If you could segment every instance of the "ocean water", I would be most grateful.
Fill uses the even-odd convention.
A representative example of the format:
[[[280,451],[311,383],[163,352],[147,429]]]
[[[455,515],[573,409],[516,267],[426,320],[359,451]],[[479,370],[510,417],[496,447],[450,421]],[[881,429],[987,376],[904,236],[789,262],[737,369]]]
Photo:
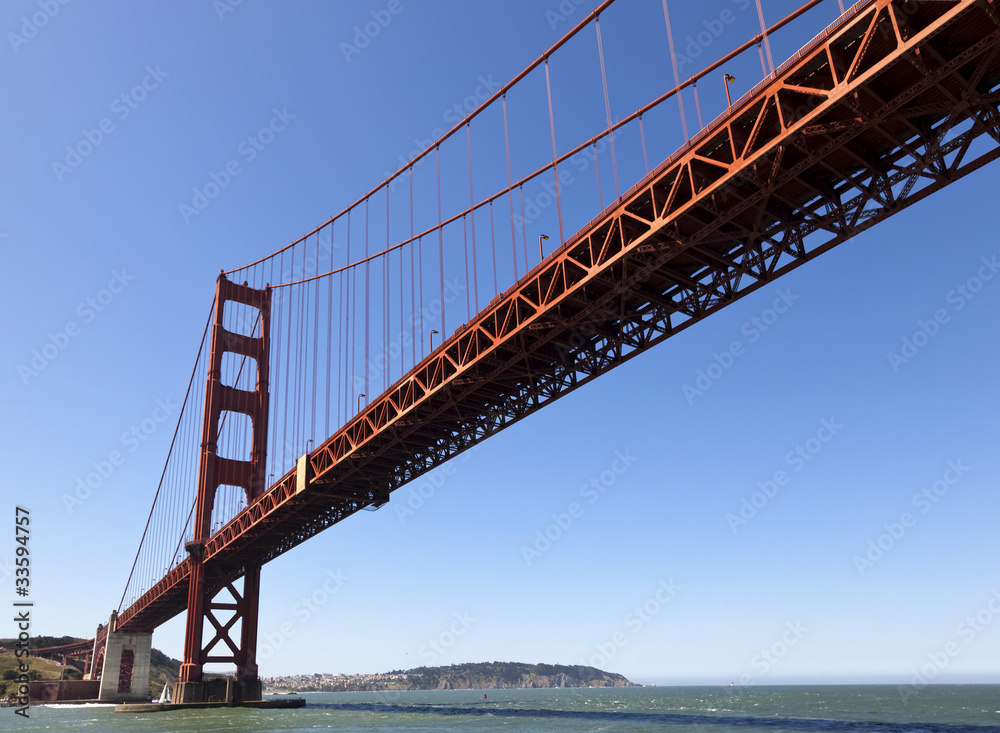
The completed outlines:
[[[751,733],[755,731],[841,731],[849,733],[1000,733],[1000,685],[933,685],[903,696],[900,686],[779,686],[746,688],[688,687],[403,692],[395,693],[319,693],[302,695],[308,701],[304,708],[280,710],[224,709],[200,711],[185,710],[147,714],[115,713],[111,707],[32,707],[28,721],[14,714],[13,708],[0,709],[0,731],[79,731],[89,733],[120,733],[243,732],[264,733],[322,731],[434,731],[438,733],[476,733],[484,731],[604,731],[613,732],[674,730],[680,733]]]

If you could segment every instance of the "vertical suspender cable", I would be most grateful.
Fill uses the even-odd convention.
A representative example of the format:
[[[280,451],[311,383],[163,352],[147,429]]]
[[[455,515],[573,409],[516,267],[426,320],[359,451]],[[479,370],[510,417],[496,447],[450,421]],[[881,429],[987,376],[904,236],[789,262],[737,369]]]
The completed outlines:
[[[345,394],[344,409],[346,422],[350,414],[350,407],[354,405],[354,395],[351,387],[353,380],[353,374],[356,367],[355,360],[356,328],[357,317],[351,318],[351,311],[357,296],[356,278],[357,268],[352,266],[348,271],[345,318],[345,335],[348,340],[345,352]],[[351,263],[350,255],[351,235],[351,211],[348,210],[348,225],[347,264]],[[352,296],[352,282],[355,283],[354,291]]]
[[[290,303],[286,303],[286,307],[288,312],[287,327],[287,332],[285,348],[285,366],[283,384],[279,385],[279,389],[283,388],[282,400],[284,417],[284,421],[281,451],[281,459],[280,466],[284,469],[288,443],[287,439],[288,423],[288,372],[290,355],[291,319],[292,308]],[[292,265],[292,271],[294,271],[294,248],[291,253]]]
[[[599,16],[595,18],[595,24],[600,61],[600,65],[608,130],[610,131],[612,124],[610,105],[602,40],[600,26],[600,21]],[[608,135],[614,175],[616,199],[620,197],[619,181],[614,142],[614,132]],[[595,149],[595,163],[596,161],[596,147]]]
[[[558,168],[556,161],[558,157],[555,134],[551,88],[548,57],[544,62],[546,81],[548,105],[553,152],[553,167],[556,191],[557,209],[560,233],[560,245],[565,241],[563,227],[563,220],[561,207],[560,186]]]
[[[346,331],[346,324],[341,315],[347,312],[345,293],[345,287],[350,271],[344,270],[338,273],[338,290],[337,294],[338,312],[338,318],[337,349],[336,354],[338,379],[337,384],[337,394],[341,403],[336,411],[337,418],[334,429],[342,425],[346,419],[344,415],[346,401],[345,397],[346,383],[346,361],[343,357],[347,350]]]
[[[297,291],[296,306],[295,361],[294,382],[292,386],[293,394],[293,434],[292,447],[294,451],[292,459],[296,458],[303,441],[302,437],[304,418],[304,406],[301,396],[303,389],[303,367],[306,362],[305,347],[305,339],[303,335],[303,325],[306,320],[303,300],[304,290],[303,286],[291,286]],[[302,424],[299,418],[300,410],[303,409]],[[303,251],[303,264],[305,259],[305,255]]]
[[[765,23],[762,9],[761,0],[756,0],[756,5],[767,57],[770,73],[774,74],[774,65]]]
[[[680,85],[678,69],[675,50],[672,34],[672,29],[666,0],[662,0],[664,14],[668,38],[668,43],[671,56],[675,87]],[[682,128],[686,143],[690,138],[689,137],[683,103],[682,93],[678,90],[677,97],[679,106]]]
[[[294,450],[297,444],[296,437],[296,412],[297,404],[296,395],[297,377],[298,371],[297,344],[299,328],[301,322],[297,309],[298,304],[294,286],[288,288],[289,294],[289,326],[287,342],[287,352],[289,359],[294,361],[286,371],[286,387],[291,396],[286,399],[286,413],[290,412],[286,419],[290,427],[290,436],[283,450]],[[294,451],[289,458],[294,461],[295,457]],[[290,272],[294,279],[294,266]],[[282,468],[287,465],[283,460]],[[293,259],[295,250],[293,249]]]
[[[419,329],[420,355],[422,359],[425,354],[424,347],[424,328],[425,326],[423,316],[424,312],[423,279],[422,254],[422,237],[417,241],[418,263],[418,283],[419,287],[418,300],[418,304],[420,307]]]
[[[700,104],[697,91],[697,82],[692,83],[693,94],[695,99],[697,114],[699,125],[699,131],[704,128],[704,125],[700,108]]]
[[[599,210],[603,211],[603,204],[602,189],[600,177],[598,156],[596,146],[596,142],[592,146],[593,157],[595,168],[595,174],[598,194],[599,202]]]
[[[648,174],[650,170],[649,165],[644,128],[643,118],[641,114],[638,119],[640,131],[640,135],[642,146],[645,170],[646,174]]]
[[[398,292],[399,302],[399,349],[400,379],[406,373],[405,362],[404,337],[405,324],[404,317],[404,252],[402,248],[399,249],[399,288]],[[408,246],[410,247],[412,252],[412,246]]]
[[[383,391],[387,390],[390,382],[390,374],[391,364],[389,360],[390,316],[391,307],[390,302],[390,258],[388,253],[383,257],[384,285],[384,305],[382,357],[383,361],[384,384]],[[386,250],[390,245],[390,217],[389,196],[390,190],[387,184],[385,188],[386,200]]]
[[[326,362],[326,379],[324,392],[326,405],[324,429],[324,439],[330,435],[330,409],[334,394],[332,386],[332,360],[333,356],[332,347],[334,324],[332,307],[334,280],[332,276],[327,279],[327,316],[328,330],[326,340],[327,349]],[[330,272],[334,270],[333,261],[335,223],[331,223],[329,256],[330,260]],[[338,348],[339,346],[339,331],[338,333]]]
[[[466,123],[467,135],[469,177],[470,207],[471,208],[470,219],[472,250],[472,265],[475,309],[477,313],[479,309],[478,290],[478,271],[476,245],[475,214],[475,207],[473,191],[473,180],[471,146],[471,123]],[[467,320],[471,320],[471,316]]]
[[[411,323],[411,354],[412,361],[411,366],[415,366],[417,362],[416,355],[416,346],[417,342],[416,333],[416,328],[417,320],[416,316],[415,287],[415,251],[416,247],[412,242],[409,246],[410,252],[411,280],[410,291],[411,289],[411,311],[410,315]],[[412,240],[414,233],[413,185],[413,169],[411,166],[409,178],[410,220],[410,239]]]
[[[522,226],[522,242],[525,266],[526,268],[526,272],[530,269],[528,266],[527,243],[526,236],[526,224],[524,206],[523,184],[519,185],[520,197],[521,218]]]
[[[499,292],[498,285],[496,256],[495,235],[493,209],[493,201],[491,200],[489,204],[491,237],[491,244],[492,264],[494,287],[493,296],[495,297]]]
[[[312,389],[309,400],[312,404],[311,413],[311,428],[309,437],[315,440],[317,436],[316,429],[316,404],[318,400],[317,387],[318,361],[319,347],[318,347],[320,311],[320,288],[322,281],[316,280],[313,288],[314,310],[313,336]],[[315,269],[319,271],[319,232],[317,232],[316,239],[315,258],[316,262]]]
[[[345,379],[342,356],[346,348],[345,325],[342,315],[346,311],[345,298],[345,279],[347,275],[347,271],[340,271],[335,276],[337,281],[336,292],[337,313],[336,318],[337,325],[336,346],[331,360],[336,362],[336,386],[331,388],[332,394],[330,399],[335,400],[333,412],[334,416],[331,426],[334,433],[342,423],[344,396],[344,383]],[[332,435],[329,430],[325,437]]]
[[[273,383],[276,383],[280,360],[278,357],[280,344],[276,335],[280,326],[280,291],[272,291],[271,323],[275,324],[274,331],[271,335],[271,355],[265,355],[271,366],[269,373],[272,377]],[[267,454],[267,464],[272,465],[277,454],[276,447],[277,436],[276,421],[277,411],[272,400],[272,406],[269,410],[269,429],[268,434],[270,442],[270,448]],[[274,265],[277,258],[272,258],[270,265],[269,282],[274,282]],[[269,387],[270,394],[274,395],[277,391]],[[275,419],[270,419],[273,415]]]
[[[508,195],[510,214],[511,231],[512,241],[512,254],[515,280],[519,279],[517,260],[515,226],[513,200],[513,191],[511,187],[511,168],[509,138],[506,99],[506,93],[502,97],[502,103],[504,122],[505,146],[507,169]]]
[[[364,392],[367,401],[370,397],[369,371],[370,345],[370,262],[367,258],[369,254],[369,199],[365,198],[365,205],[365,279],[364,302],[365,311],[364,326],[364,358],[363,363],[364,377]]]
[[[440,148],[439,144],[436,148],[437,187],[438,225],[439,253],[440,300],[441,318],[441,338],[442,342],[447,338],[444,291],[444,273],[443,240],[441,189],[440,160]]]
[[[467,222],[467,216],[463,215],[462,219],[463,229],[463,242],[464,262],[466,283],[467,321],[471,319],[471,293],[469,271],[468,229]]]

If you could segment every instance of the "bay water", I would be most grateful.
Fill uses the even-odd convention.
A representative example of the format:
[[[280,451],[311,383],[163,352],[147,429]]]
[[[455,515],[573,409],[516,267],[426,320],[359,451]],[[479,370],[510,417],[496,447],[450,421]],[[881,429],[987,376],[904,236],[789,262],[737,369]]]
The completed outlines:
[[[149,733],[224,732],[282,733],[329,730],[348,731],[432,731],[466,733],[489,731],[648,731],[673,729],[681,733],[751,733],[755,731],[829,731],[851,733],[1000,733],[1000,685],[929,685],[918,689],[893,685],[833,685],[829,686],[663,687],[510,690],[472,690],[340,693],[305,693],[306,706],[298,709],[257,710],[245,708],[173,711],[141,714],[115,712],[112,707],[33,706],[28,719],[15,715],[13,708],[0,709],[0,732],[77,731],[88,733]]]

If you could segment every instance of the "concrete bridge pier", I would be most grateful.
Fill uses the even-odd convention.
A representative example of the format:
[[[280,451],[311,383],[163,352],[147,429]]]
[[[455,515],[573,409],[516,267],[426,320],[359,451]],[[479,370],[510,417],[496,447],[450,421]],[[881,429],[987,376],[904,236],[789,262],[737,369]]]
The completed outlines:
[[[149,685],[151,661],[151,633],[123,633],[114,631],[117,614],[113,613],[109,622],[98,698],[103,701],[123,702],[128,701],[144,701],[149,699]]]

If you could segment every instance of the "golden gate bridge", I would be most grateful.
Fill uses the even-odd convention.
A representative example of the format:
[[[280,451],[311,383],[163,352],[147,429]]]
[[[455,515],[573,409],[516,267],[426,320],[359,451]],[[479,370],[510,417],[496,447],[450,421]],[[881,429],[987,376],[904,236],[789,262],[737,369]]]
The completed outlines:
[[[670,52],[675,85],[661,92],[662,73],[639,82],[650,98],[621,119],[613,119],[602,26],[616,0],[606,0],[522,72],[390,177],[311,232],[266,257],[220,274],[182,410],[138,552],[119,606],[91,641],[37,652],[83,659],[102,699],[143,698],[153,629],[186,611],[185,652],[175,702],[203,702],[210,696],[203,675],[206,664],[235,665],[234,701],[260,700],[256,648],[261,566],[357,511],[377,509],[401,486],[557,399],[1000,156],[1000,8],[995,0],[860,0],[775,69],[769,39],[821,4],[814,0],[768,28],[758,1],[759,32],[697,74],[681,82],[667,0],[662,1],[663,42]],[[600,122],[570,146],[557,144],[570,113],[561,102],[553,70],[568,47],[590,43],[602,93]],[[757,48],[761,82],[733,102],[725,64]],[[651,141],[676,102],[686,143],[662,161],[650,160]],[[721,80],[729,103],[721,115],[704,125],[698,87]],[[694,105],[700,128],[689,136],[684,102]],[[555,211],[548,236],[536,224],[539,210]],[[596,190],[572,184],[584,167],[594,176]]]

